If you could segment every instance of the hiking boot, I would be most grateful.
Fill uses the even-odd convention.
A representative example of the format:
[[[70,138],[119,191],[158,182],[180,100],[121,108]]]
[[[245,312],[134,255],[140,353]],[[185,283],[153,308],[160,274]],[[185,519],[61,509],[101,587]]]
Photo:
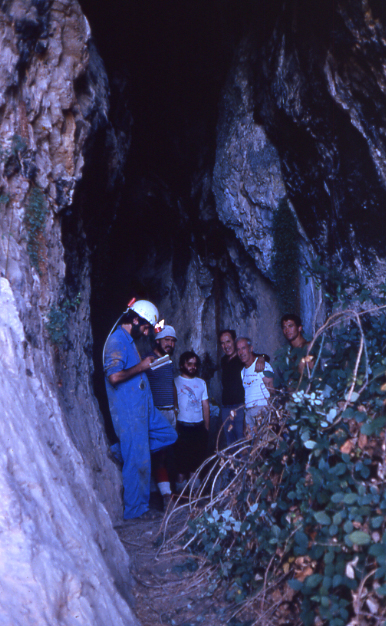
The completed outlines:
[[[161,512],[154,509],[149,509],[140,516],[135,520],[142,521],[152,521],[159,520],[163,517]]]
[[[165,494],[163,497],[163,512],[170,511],[172,507],[172,495],[171,493],[169,494]]]

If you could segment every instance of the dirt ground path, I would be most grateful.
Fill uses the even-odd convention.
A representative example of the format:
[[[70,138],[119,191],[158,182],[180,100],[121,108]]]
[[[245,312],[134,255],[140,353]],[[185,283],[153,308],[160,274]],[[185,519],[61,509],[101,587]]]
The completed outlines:
[[[163,517],[160,513],[158,519],[149,521],[133,520],[127,521],[116,529],[131,558],[134,585],[133,594],[135,601],[134,611],[142,626],[159,626],[163,625],[178,626],[220,626],[229,622],[229,605],[224,599],[213,597],[210,590],[209,572],[200,568],[194,572],[191,567],[194,561],[189,555],[181,552],[160,551],[159,547],[162,540],[160,532]],[[173,532],[182,527],[186,516],[181,512],[173,517],[173,524],[170,530]]]

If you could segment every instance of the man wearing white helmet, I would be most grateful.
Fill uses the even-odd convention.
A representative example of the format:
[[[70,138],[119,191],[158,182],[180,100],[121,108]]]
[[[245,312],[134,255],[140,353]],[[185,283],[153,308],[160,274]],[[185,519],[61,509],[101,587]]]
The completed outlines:
[[[174,443],[177,437],[176,432],[160,412],[155,408],[148,380],[145,372],[151,367],[154,357],[141,358],[133,340],[148,335],[150,328],[158,323],[158,310],[151,302],[144,300],[130,303],[127,310],[117,323],[106,342],[104,353],[104,368],[106,379],[106,387],[111,415],[115,431],[119,440],[123,462],[122,472],[124,491],[124,518],[129,519],[144,516],[149,509],[150,485],[150,451],[154,452]]]
[[[153,396],[153,400],[155,405],[168,420],[171,425],[176,429],[176,416],[178,409],[177,393],[174,382],[174,371],[172,362],[170,361],[161,367],[154,369],[148,369],[146,372],[150,385]],[[164,504],[164,508],[166,508],[171,497],[170,474],[173,474],[173,449],[161,451],[153,456],[153,471],[157,484],[159,490],[163,498]],[[169,325],[165,325],[163,329],[156,335],[156,344],[152,352],[146,355],[157,359],[168,355],[172,357],[177,339],[175,329]]]

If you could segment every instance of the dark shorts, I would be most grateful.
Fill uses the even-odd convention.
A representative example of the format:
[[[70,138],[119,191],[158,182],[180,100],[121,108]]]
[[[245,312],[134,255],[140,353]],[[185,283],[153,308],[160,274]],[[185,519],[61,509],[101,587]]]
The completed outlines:
[[[203,422],[196,424],[187,424],[183,422],[177,421],[177,428],[178,438],[175,447],[175,459],[177,472],[183,474],[188,474],[196,471],[206,458],[208,441],[208,433]]]

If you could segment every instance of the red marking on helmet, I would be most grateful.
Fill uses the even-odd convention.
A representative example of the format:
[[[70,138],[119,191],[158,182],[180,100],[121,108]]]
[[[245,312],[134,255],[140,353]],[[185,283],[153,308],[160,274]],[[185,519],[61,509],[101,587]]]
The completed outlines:
[[[129,307],[133,306],[136,301],[136,298],[132,298],[128,304],[128,308]]]

